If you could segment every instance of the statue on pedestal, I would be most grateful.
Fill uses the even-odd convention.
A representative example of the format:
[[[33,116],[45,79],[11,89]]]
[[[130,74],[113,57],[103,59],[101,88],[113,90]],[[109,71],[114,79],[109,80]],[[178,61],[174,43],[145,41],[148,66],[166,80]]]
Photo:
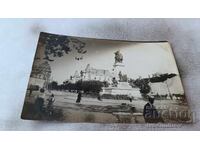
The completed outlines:
[[[115,60],[113,66],[112,72],[113,76],[114,77],[116,81],[121,81],[122,79],[122,74],[120,70],[119,72],[119,67],[124,67],[123,63],[122,65],[123,61],[123,57],[122,52],[121,54],[119,50],[115,52],[114,51],[115,57],[114,58]]]
[[[121,51],[117,51],[113,54],[115,54],[115,65],[117,65],[117,63],[122,63],[123,61],[123,55],[119,52]]]

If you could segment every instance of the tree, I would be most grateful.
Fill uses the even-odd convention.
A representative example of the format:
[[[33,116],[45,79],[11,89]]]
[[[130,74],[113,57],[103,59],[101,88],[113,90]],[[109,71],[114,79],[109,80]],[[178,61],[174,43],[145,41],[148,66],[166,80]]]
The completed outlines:
[[[92,81],[84,81],[78,80],[80,81],[76,82],[76,86],[77,90],[83,90],[85,94],[86,93],[99,93],[101,91],[103,86],[104,86],[104,83],[100,81],[94,81],[96,80]]]
[[[137,78],[139,79],[133,80],[128,81],[130,82],[133,88],[133,84],[140,88],[140,93],[144,95],[148,94],[151,90],[151,87],[149,85],[149,80],[143,79]],[[134,83],[131,83],[132,82]]]
[[[150,80],[151,83],[162,82],[166,81],[166,80],[174,77],[177,76],[176,74],[172,73],[171,74],[165,73],[166,74],[161,74],[151,77]]]
[[[38,47],[43,47],[44,49],[44,58],[41,58],[45,60],[44,62],[34,63],[32,71],[32,75],[35,76],[39,75],[43,75],[45,81],[45,85],[43,86],[48,86],[49,82],[49,79],[51,75],[51,68],[49,64],[48,65],[48,61],[54,61],[54,59],[52,58],[61,57],[65,55],[63,54],[67,54],[73,50],[76,50],[78,54],[84,55],[87,51],[83,49],[85,47],[85,43],[81,41],[78,39],[71,37],[59,35],[50,34],[46,33],[41,33],[40,38],[38,43]],[[63,87],[60,86],[58,87],[63,89]],[[38,59],[34,60],[37,61],[37,60]],[[40,57],[39,59],[41,60]],[[81,57],[83,57],[82,55]]]
[[[51,68],[48,62],[46,61],[42,63],[37,63],[37,62],[33,64],[32,71],[33,72],[30,74],[35,75],[37,76],[38,75],[43,75],[43,79],[46,80],[50,78],[51,72]]]
[[[53,82],[49,83],[48,87],[53,90],[57,90],[58,86],[58,83],[55,81],[51,81]]]
[[[150,82],[153,83],[163,82],[168,80],[169,79],[173,78],[173,77],[177,76],[177,75],[173,73],[169,74],[170,73],[167,73],[163,74],[156,74],[151,77],[147,78],[139,78],[134,81],[135,80],[131,80],[132,83],[133,81],[133,85],[134,84],[138,87],[140,88],[140,92],[145,95],[149,93],[151,91],[151,87],[149,85]],[[169,93],[170,97],[171,95],[171,94],[168,87],[167,86]]]
[[[85,43],[75,38],[70,37],[66,36],[50,34],[46,33],[41,33],[40,40],[41,43],[44,43],[45,47],[44,56],[45,54],[45,59],[49,61],[53,61],[55,60],[51,58],[54,57],[61,57],[65,54],[67,54],[73,50],[77,50],[77,52],[81,54],[85,54],[86,52],[86,50],[82,49],[85,47]]]
[[[32,77],[41,78],[46,81],[44,83],[44,87],[45,87],[47,88],[51,74],[51,68],[48,62],[46,61],[45,61],[41,63],[39,62],[35,62],[33,65],[31,75]]]

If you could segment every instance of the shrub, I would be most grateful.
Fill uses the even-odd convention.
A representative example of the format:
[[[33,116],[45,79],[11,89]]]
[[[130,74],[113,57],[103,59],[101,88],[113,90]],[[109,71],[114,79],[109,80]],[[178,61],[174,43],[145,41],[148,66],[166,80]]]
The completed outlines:
[[[76,84],[77,91],[78,90],[83,90],[85,94],[86,93],[99,93],[101,91],[104,84],[100,81],[96,81],[92,80],[93,81],[78,81]]]

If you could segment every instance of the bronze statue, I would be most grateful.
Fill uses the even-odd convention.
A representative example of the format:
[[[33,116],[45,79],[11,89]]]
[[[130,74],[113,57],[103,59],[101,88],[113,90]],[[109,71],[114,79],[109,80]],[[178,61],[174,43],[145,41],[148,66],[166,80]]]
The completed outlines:
[[[123,55],[119,52],[121,51],[117,51],[113,54],[115,54],[115,64],[118,63],[122,63],[123,59]]]

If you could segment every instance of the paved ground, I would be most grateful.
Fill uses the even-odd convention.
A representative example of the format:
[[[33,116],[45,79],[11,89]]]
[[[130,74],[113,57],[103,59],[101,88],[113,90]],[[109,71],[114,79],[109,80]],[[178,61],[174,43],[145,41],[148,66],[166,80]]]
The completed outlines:
[[[88,122],[111,123],[116,123],[121,121],[124,122],[124,119],[119,120],[119,117],[129,117],[129,120],[126,118],[125,122],[132,123],[144,123],[144,120],[142,114],[143,108],[144,106],[147,102],[143,100],[134,100],[131,102],[127,100],[102,99],[102,101],[100,101],[96,98],[86,97],[83,96],[81,101],[80,104],[76,104],[77,94],[77,93],[64,92],[56,91],[52,91],[52,92],[55,96],[54,108],[55,107],[56,107],[63,110],[64,116],[65,121],[70,122]],[[180,118],[184,115],[183,113],[187,112],[187,106],[183,104],[181,104],[174,100],[156,100],[154,105],[156,106],[157,110],[163,112],[168,115],[170,114],[167,113],[172,113],[171,115],[173,115],[172,119],[167,119],[167,116],[165,119],[166,122],[173,122],[180,121]],[[113,115],[113,113],[123,112],[124,110],[120,107],[122,103],[126,103],[127,104],[129,108],[134,106],[136,115],[136,117],[131,118],[129,109],[125,108],[125,111],[129,113],[128,114],[118,115]],[[37,92],[33,92],[31,98],[27,97],[25,98],[29,101],[34,101],[34,98],[37,94]],[[48,98],[48,93],[47,96]]]
[[[79,103],[86,105],[97,105],[101,106],[114,105],[118,105],[122,103],[126,103],[131,104],[131,102],[127,100],[122,100],[106,99],[102,99],[101,101],[96,98],[86,97],[83,96],[81,102]],[[55,105],[58,104],[58,106],[60,102],[64,102],[75,103],[77,98],[77,93],[73,93],[65,92],[66,93],[55,94],[56,101]]]
[[[119,105],[123,103],[124,103],[135,106],[135,107],[139,109],[143,109],[144,106],[147,102],[143,100],[134,100],[131,102],[127,100],[122,100],[106,99],[102,99],[102,101],[100,101],[96,98],[84,97],[82,97],[81,104],[86,105],[97,105],[101,106],[114,105]],[[55,100],[56,98],[55,105],[59,106],[63,104],[64,103],[75,103],[77,98],[77,94],[76,93],[62,92],[57,92],[53,91],[53,92],[55,95]],[[155,106],[160,109],[166,109],[171,107],[171,109],[176,109],[180,108],[182,109],[186,109],[188,108],[184,105],[182,105],[175,100],[155,100]]]

